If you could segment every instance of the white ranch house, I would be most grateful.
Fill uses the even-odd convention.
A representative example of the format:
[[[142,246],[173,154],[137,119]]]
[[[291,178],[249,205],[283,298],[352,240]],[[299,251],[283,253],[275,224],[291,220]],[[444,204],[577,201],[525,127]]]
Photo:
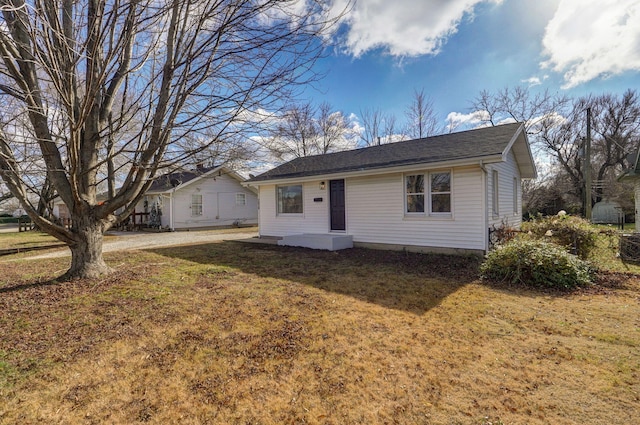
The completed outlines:
[[[522,211],[521,180],[536,177],[535,166],[524,127],[520,122],[503,125],[317,156],[297,158],[251,179],[244,183],[258,189],[259,201],[258,225],[260,237],[278,237],[280,244],[333,250],[353,246],[420,251],[485,253],[489,248],[489,230],[494,226],[507,225],[517,227],[521,224]]]
[[[153,210],[162,212],[158,216],[159,226],[165,229],[181,230],[238,225],[257,225],[258,205],[256,190],[242,185],[246,178],[223,166],[217,167],[199,167],[193,170],[186,170],[170,173],[157,177],[136,207],[127,228],[136,229],[149,225]],[[68,209],[58,196],[53,202],[53,214],[59,219],[68,220],[70,216]],[[106,199],[106,192],[98,196],[99,201]]]
[[[242,176],[223,166],[207,168],[199,167],[195,170],[174,172],[156,178],[143,198],[136,207],[135,213],[151,213],[154,207],[161,210],[160,221],[161,227],[176,230],[181,230],[257,223],[257,196],[255,191],[242,185],[245,180]]]

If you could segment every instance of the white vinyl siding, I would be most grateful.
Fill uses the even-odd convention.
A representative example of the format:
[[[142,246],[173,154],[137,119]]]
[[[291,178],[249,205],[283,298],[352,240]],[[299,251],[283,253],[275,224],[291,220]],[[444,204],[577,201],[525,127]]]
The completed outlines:
[[[348,233],[352,235],[354,242],[363,242],[449,248],[475,249],[484,250],[486,228],[482,211],[483,201],[482,175],[479,167],[452,169],[451,181],[452,185],[451,207],[455,213],[440,217],[435,216],[415,217],[405,214],[404,209],[405,186],[404,177],[402,173],[377,176],[347,179],[348,194],[347,199],[348,221]]]
[[[492,185],[491,180],[493,168],[499,172],[499,203],[508,215],[509,225],[520,225],[519,214],[515,217],[509,207],[513,201],[513,178],[520,179],[514,157],[510,155],[507,162],[487,165],[487,174],[478,166],[457,167],[450,170],[450,194],[452,212],[438,215],[407,213],[407,189],[405,177],[411,175],[438,173],[441,169],[391,173],[381,175],[345,178],[346,217],[347,221],[346,233],[352,236],[355,243],[373,243],[408,246],[479,250],[485,250],[489,226],[494,222],[501,223],[501,217],[493,218],[491,199]],[[329,233],[329,191],[321,189],[322,179],[302,183],[304,208],[303,214],[278,216],[276,212],[276,184],[260,186],[260,234],[264,236],[281,236],[304,233]],[[430,192],[430,180],[425,179],[425,194]],[[521,211],[519,196],[516,207]]]
[[[520,175],[514,155],[510,151],[505,162],[490,165],[488,175],[490,180],[488,185],[490,206],[491,210],[488,215],[490,228],[493,226],[499,227],[503,224],[514,227],[519,227],[522,220],[522,209],[520,188]],[[497,212],[491,202],[494,198],[494,170],[498,175],[497,184],[498,189],[497,197],[498,208]],[[507,206],[512,205],[515,207],[515,213],[510,207]]]
[[[183,229],[222,226],[231,226],[236,222],[244,224],[256,224],[258,217],[258,204],[257,195],[249,189],[242,186],[238,180],[231,176],[223,173],[207,176],[197,181],[171,192],[149,195],[149,209],[154,202],[159,201],[162,206],[161,222],[163,227],[172,227],[176,229]],[[202,197],[201,206],[201,215],[193,215],[193,195],[198,195]],[[238,194],[245,194],[245,205],[236,205]],[[136,211],[143,211],[142,202],[136,207]]]
[[[320,181],[302,183],[303,203],[303,214],[291,214],[277,215],[277,206],[276,185],[270,185],[260,186],[259,233],[263,236],[282,236],[303,233],[327,233],[329,229],[329,198],[328,189],[320,189]]]
[[[403,172],[367,177],[345,178],[347,234],[352,235],[354,242],[389,244],[426,247],[456,248],[476,250],[484,250],[487,229],[484,221],[482,175],[481,169],[477,166],[451,169],[451,208],[455,213],[441,216],[429,216],[415,217],[405,213],[406,186]],[[260,185],[260,226],[259,231],[262,236],[281,236],[304,233],[329,233],[329,206],[328,191],[319,189],[321,180],[303,183],[304,213],[296,216],[277,216],[276,211],[276,185]],[[323,201],[313,201],[321,197]]]

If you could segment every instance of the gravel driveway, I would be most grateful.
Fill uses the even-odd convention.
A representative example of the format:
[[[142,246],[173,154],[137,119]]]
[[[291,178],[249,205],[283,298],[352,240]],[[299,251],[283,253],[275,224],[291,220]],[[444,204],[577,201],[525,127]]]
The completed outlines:
[[[207,243],[219,241],[248,239],[257,236],[257,228],[248,228],[244,229],[229,229],[188,231],[153,233],[155,232],[121,232],[109,231],[105,236],[103,244],[103,252],[132,250],[181,245],[186,245]],[[30,257],[32,259],[61,257],[70,255],[70,251],[65,248],[57,251],[45,254],[41,254]]]

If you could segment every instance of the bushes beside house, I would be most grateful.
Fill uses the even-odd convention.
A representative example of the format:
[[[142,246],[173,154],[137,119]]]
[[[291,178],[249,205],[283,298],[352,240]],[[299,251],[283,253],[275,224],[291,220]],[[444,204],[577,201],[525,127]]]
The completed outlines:
[[[596,246],[598,231],[586,220],[582,218],[568,215],[562,211],[556,215],[544,217],[540,216],[522,224],[522,232],[529,237],[540,240],[548,240],[562,247],[583,259],[586,260]]]
[[[509,283],[515,285],[564,290],[586,285],[591,282],[592,271],[590,265],[576,256],[569,253],[561,247],[553,243],[540,240],[529,240],[521,238],[513,240],[489,253],[480,269],[482,278],[490,280]]]
[[[482,278],[487,280],[503,282],[514,285],[561,290],[566,290],[592,283],[594,269],[586,260],[595,247],[598,233],[588,221],[561,213],[555,216],[547,217],[539,217],[523,225],[519,237],[507,241],[488,254],[480,269]]]

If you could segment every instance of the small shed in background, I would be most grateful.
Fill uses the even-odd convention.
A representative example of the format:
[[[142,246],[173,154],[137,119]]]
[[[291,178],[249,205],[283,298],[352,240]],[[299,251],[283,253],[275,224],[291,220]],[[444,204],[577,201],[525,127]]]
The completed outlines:
[[[619,203],[604,198],[602,201],[598,202],[593,206],[592,213],[592,222],[598,224],[609,224],[624,225],[624,214],[622,208]]]

